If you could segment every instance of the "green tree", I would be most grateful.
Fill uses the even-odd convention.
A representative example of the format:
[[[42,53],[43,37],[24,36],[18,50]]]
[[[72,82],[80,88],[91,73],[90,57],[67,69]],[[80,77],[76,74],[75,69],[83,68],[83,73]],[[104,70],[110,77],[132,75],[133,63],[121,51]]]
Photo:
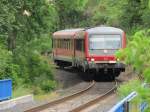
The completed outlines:
[[[59,22],[60,29],[68,28],[73,27],[78,27],[82,26],[82,22],[83,24],[85,20],[86,22],[87,17],[86,19],[86,15],[84,15],[84,9],[88,1],[89,0],[70,0],[72,1],[68,0],[55,0],[54,2],[57,8],[58,14],[59,16],[59,20],[60,24]]]
[[[26,0],[21,1],[19,0],[14,1],[6,0],[1,0],[0,3],[0,34],[1,32],[0,36],[4,39],[0,41],[2,41],[7,45],[9,50],[11,50],[15,49],[17,45],[23,44],[27,41],[29,41],[35,38],[39,38],[42,37],[42,34],[49,34],[49,33],[54,31],[57,27],[57,22],[58,20],[57,13],[53,4],[49,3],[45,0],[40,0],[36,1]]]
[[[9,0],[1,0],[0,3],[0,43],[1,47],[0,48],[1,52],[0,57],[0,78],[12,78],[13,80],[14,86],[17,86],[18,84],[19,83],[31,86],[31,85],[36,86],[36,81],[40,76],[41,81],[37,82],[39,83],[38,88],[42,89],[47,92],[47,87],[55,88],[55,83],[52,72],[52,68],[50,61],[48,57],[42,55],[46,52],[50,52],[51,50],[51,38],[50,34],[58,28],[58,15],[56,10],[54,4],[46,0],[37,0],[39,1],[31,0],[21,0],[23,1],[17,0],[13,1]],[[47,83],[43,83],[43,81],[46,81]]]
[[[141,30],[143,31],[139,31],[134,34],[134,36],[132,36],[132,39],[128,44],[127,48],[124,50],[122,50],[117,53],[117,56],[121,59],[123,59],[126,63],[127,64],[131,64],[133,67],[138,73],[138,74],[142,74],[142,75],[146,76],[146,80],[149,80],[150,82],[149,78],[150,79],[149,77],[150,75],[149,76],[150,71],[148,70],[150,65],[150,60],[149,62],[150,56],[150,45],[149,47],[150,43],[150,36],[149,34],[150,30]]]

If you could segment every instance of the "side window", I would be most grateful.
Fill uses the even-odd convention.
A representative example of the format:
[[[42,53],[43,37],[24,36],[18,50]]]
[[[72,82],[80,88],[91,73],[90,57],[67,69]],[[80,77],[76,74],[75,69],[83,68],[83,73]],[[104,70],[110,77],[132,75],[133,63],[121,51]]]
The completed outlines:
[[[53,47],[56,48],[57,48],[57,39],[54,39],[53,42]]]
[[[71,43],[70,39],[63,39],[62,42],[62,48],[66,49],[67,50],[71,49],[70,48],[70,41]]]
[[[59,38],[57,41],[57,47],[60,48]]]
[[[72,39],[70,39],[70,50],[72,50],[73,42],[72,44]]]
[[[84,51],[84,40],[82,39],[77,39],[76,42],[76,50],[83,51]]]
[[[69,39],[56,39],[54,40],[53,41],[53,46],[56,48],[61,48],[69,50],[73,49],[73,40]],[[80,43],[82,42],[78,41],[78,45],[82,44]],[[79,50],[79,47],[78,48]]]
[[[59,44],[59,48],[61,48],[61,40],[60,39],[58,40]]]
[[[60,48],[63,48],[63,41],[64,40],[60,39]]]

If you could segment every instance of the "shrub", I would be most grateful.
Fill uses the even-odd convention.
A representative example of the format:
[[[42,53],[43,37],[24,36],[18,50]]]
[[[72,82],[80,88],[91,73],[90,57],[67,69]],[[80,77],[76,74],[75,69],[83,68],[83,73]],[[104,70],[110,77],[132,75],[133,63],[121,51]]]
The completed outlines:
[[[122,60],[126,62],[126,64],[128,64],[132,65],[132,67],[136,70],[138,74],[143,75],[143,76],[147,82],[150,82],[150,72],[149,70],[150,62],[149,58],[150,59],[150,30],[141,30],[143,31],[139,31],[134,34],[135,35],[131,37],[132,39],[128,44],[127,48],[116,53],[116,56]]]
[[[21,80],[19,79],[18,74],[20,73],[20,69],[19,65],[13,63],[12,52],[5,49],[6,48],[0,47],[0,52],[1,50],[0,57],[0,79],[4,79],[11,78],[13,82],[13,85],[16,86],[18,85]]]
[[[56,82],[51,80],[45,80],[43,81],[42,82],[41,86],[42,90],[44,90],[46,92],[53,90],[55,87],[56,89]]]
[[[134,103],[139,104],[139,102],[141,102],[145,101],[149,103],[150,101],[149,96],[150,88],[144,88],[142,84],[139,80],[131,80],[133,81],[129,81],[128,83],[122,85],[118,88],[118,92],[121,97],[122,98],[123,98],[130,94],[131,92],[135,91],[139,94],[138,95],[136,98],[135,96]]]
[[[56,87],[56,82],[54,81],[53,70],[53,66],[52,66],[50,58],[46,55],[46,56],[43,55],[43,51],[45,53],[50,51],[51,50],[50,47],[51,44],[49,43],[51,42],[49,38],[47,36],[46,38],[34,39],[34,40],[29,42],[24,46],[17,48],[14,52],[14,56],[13,54],[14,59],[14,63],[20,66],[21,72],[19,77],[24,80],[22,81],[27,85],[34,88],[35,86],[36,88],[32,91],[37,94],[39,93],[37,92],[41,93],[41,91],[45,91],[46,92],[50,91]]]
[[[116,53],[116,56],[122,60],[126,62],[126,64],[130,64],[138,74],[138,75],[142,75],[140,76],[144,77],[144,82],[149,83],[150,83],[150,69],[149,71],[150,63],[150,30],[143,30],[136,32],[132,37],[132,39],[128,44],[127,48]],[[135,100],[135,102],[139,102],[146,101],[150,106],[149,102],[150,102],[149,94],[150,92],[150,88],[144,88],[142,84],[142,82],[136,80],[136,81],[131,80],[129,83],[122,85],[121,86],[118,90],[120,96],[124,97],[128,95],[130,93],[134,91],[136,91],[138,93],[138,97]]]

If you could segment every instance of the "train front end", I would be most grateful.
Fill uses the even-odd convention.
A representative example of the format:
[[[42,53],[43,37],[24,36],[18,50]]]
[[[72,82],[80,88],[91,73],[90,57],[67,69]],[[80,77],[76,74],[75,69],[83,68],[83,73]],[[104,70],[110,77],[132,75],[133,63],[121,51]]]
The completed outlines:
[[[85,46],[86,50],[85,51],[86,59],[88,63],[88,68],[90,69],[94,69],[97,71],[104,71],[104,73],[108,73],[106,72],[111,71],[112,74],[113,72],[114,77],[118,76],[120,73],[121,72],[125,70],[125,64],[124,64],[118,60],[115,56],[116,51],[117,51],[126,47],[126,39],[124,31],[123,31],[120,29],[112,27],[95,27],[97,28],[92,28],[87,30],[86,32],[85,39]]]

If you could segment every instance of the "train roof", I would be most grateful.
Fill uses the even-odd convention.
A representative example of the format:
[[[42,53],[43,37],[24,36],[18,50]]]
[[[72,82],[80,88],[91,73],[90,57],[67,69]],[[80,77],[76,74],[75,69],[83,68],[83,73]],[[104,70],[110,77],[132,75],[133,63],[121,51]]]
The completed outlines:
[[[89,33],[90,34],[122,34],[123,32],[124,31],[118,28],[105,26],[100,26],[98,27],[88,28],[84,28],[70,29],[62,30],[58,31],[53,34],[54,38],[56,36],[57,37],[61,37],[66,36],[71,37],[75,35],[77,33],[81,31],[85,31]]]
[[[67,29],[58,31],[53,34],[54,36],[61,35],[71,35],[71,36],[75,34],[80,31],[81,31],[85,30],[82,28],[78,28],[76,29]]]
[[[99,26],[101,27],[96,27],[85,30],[89,33],[92,33],[97,34],[95,33],[105,34],[109,33],[111,34],[115,34],[118,33],[116,34],[120,33],[119,34],[123,32],[124,31],[118,28],[105,26]]]

